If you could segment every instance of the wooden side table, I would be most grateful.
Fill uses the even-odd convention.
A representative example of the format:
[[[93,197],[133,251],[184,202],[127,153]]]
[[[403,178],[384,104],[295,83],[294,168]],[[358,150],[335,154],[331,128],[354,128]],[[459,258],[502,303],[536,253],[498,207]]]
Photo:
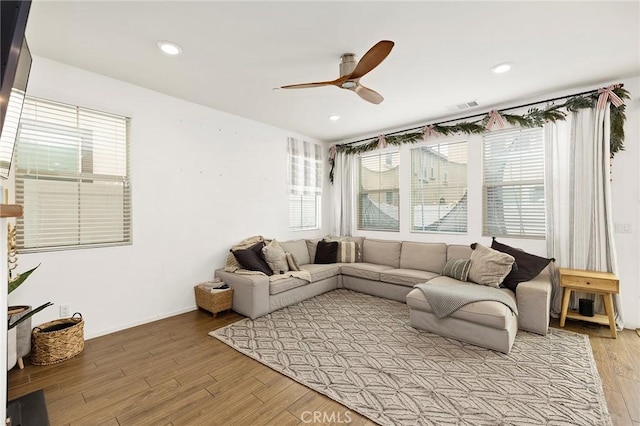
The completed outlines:
[[[585,321],[593,322],[605,325],[609,325],[613,338],[617,338],[617,332],[614,319],[613,294],[619,293],[619,280],[613,273],[581,270],[563,268],[559,268],[560,280],[560,286],[564,288],[560,321],[560,327],[564,327],[566,318],[575,319]],[[580,315],[577,311],[568,309],[570,300],[571,291],[578,291],[598,294],[602,295],[604,302],[606,315],[596,314],[592,317]]]

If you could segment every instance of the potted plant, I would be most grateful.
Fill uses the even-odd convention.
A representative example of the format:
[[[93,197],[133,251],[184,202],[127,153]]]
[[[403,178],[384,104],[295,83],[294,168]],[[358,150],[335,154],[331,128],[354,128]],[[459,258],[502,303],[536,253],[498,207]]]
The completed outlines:
[[[31,338],[31,317],[52,304],[48,302],[32,310],[30,306],[12,306],[8,307],[8,331],[7,354],[7,370],[11,369],[15,365],[17,360],[28,354],[30,350]],[[26,280],[40,265],[13,277],[13,271],[17,266],[17,251],[15,239],[15,227],[9,226],[8,239],[8,295],[26,281]],[[23,368],[22,361],[19,368]]]

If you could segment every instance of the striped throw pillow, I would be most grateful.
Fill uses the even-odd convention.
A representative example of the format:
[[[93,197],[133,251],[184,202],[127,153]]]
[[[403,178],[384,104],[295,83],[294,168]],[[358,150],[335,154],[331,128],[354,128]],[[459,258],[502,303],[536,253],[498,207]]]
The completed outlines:
[[[471,260],[467,259],[450,259],[446,264],[442,271],[442,275],[450,277],[456,279],[460,281],[467,281],[468,275],[470,268],[471,264]]]
[[[337,262],[342,263],[355,263],[357,259],[357,246],[355,242],[339,241],[338,244],[338,249]]]

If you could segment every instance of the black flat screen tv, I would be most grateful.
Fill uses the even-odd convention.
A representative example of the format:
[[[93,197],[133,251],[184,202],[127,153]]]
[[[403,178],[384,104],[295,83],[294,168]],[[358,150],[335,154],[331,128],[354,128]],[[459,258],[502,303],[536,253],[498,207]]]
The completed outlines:
[[[25,33],[31,0],[23,1],[12,1],[2,0],[0,14],[0,60],[1,64],[0,109],[0,177],[7,179],[13,157],[14,148],[32,59],[25,38]]]

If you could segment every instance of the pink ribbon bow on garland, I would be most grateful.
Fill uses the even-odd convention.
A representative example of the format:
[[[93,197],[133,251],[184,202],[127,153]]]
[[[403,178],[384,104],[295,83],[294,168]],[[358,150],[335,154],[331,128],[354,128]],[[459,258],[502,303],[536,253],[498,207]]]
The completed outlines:
[[[387,142],[385,136],[386,135],[382,135],[378,136],[378,144],[377,148],[379,149],[383,149],[387,148]]]
[[[424,133],[424,140],[428,139],[429,137],[434,136],[436,137],[439,136],[439,132],[435,130],[434,125],[428,125],[430,126],[426,126],[423,131]]]
[[[499,128],[503,128],[506,124],[504,119],[496,109],[492,109],[488,114],[488,121],[485,127],[487,130],[491,130],[491,128],[496,124]]]
[[[619,87],[619,85],[612,85],[605,88],[598,89],[599,97],[597,103],[597,109],[605,109],[608,100],[617,107],[623,106],[623,100],[617,95],[613,91],[614,89]]]
[[[337,154],[337,149],[335,145],[330,146],[329,155],[330,160],[334,160]]]

